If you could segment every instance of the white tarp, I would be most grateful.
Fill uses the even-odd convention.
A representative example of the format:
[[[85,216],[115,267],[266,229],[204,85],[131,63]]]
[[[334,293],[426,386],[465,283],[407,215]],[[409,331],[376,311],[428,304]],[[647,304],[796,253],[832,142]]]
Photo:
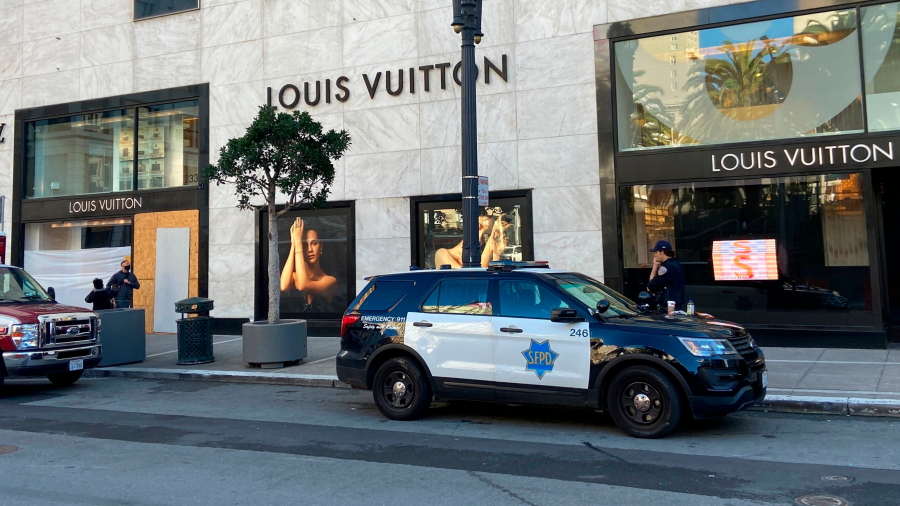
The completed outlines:
[[[44,288],[53,287],[56,293],[56,298],[60,303],[83,307],[91,307],[83,300],[93,288],[92,282],[93,278],[101,278],[105,284],[114,273],[120,270],[121,261],[131,256],[131,247],[115,247],[111,248],[97,248],[76,250],[24,251],[24,267]],[[139,280],[141,274],[136,273]]]

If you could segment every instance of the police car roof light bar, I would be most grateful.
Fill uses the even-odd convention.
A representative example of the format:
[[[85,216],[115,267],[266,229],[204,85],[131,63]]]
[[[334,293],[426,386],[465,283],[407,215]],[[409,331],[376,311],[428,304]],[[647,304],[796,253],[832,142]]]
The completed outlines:
[[[500,260],[498,261],[490,261],[487,270],[508,272],[516,269],[527,268],[549,268],[549,261],[521,261],[517,262],[509,260]]]

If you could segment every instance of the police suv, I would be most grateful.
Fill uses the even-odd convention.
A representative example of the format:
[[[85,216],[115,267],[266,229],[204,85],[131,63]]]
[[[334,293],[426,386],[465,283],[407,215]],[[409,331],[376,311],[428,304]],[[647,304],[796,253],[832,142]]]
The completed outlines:
[[[433,398],[478,400],[520,404],[555,405],[608,410],[617,426],[634,437],[661,437],[674,430],[684,415],[698,418],[721,417],[764,399],[768,380],[764,356],[746,330],[738,325],[708,317],[652,313],[594,279],[575,272],[549,269],[546,262],[495,262],[486,269],[420,270],[372,277],[343,316],[341,350],[337,357],[337,377],[355,388],[371,389],[378,409],[391,420],[411,420],[423,415]]]

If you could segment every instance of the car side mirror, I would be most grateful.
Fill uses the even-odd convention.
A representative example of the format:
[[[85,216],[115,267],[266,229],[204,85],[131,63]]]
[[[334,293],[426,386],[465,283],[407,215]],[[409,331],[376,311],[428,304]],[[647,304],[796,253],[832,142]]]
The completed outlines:
[[[649,306],[653,305],[653,299],[650,293],[646,291],[641,291],[638,296],[638,300],[639,304]]]
[[[56,300],[56,296],[55,289],[52,287],[48,287],[47,290],[46,290],[51,299],[55,302]]]
[[[585,319],[578,314],[577,310],[570,308],[554,308],[551,313],[551,322],[572,323],[583,322]]]
[[[602,299],[597,302],[596,307],[597,312],[601,314],[607,312],[610,307],[610,303],[607,299]]]

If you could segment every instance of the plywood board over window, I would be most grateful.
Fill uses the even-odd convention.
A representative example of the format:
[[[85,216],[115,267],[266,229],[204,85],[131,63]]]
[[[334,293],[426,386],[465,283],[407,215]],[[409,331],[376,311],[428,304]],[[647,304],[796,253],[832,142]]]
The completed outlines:
[[[155,310],[155,286],[157,235],[157,229],[174,228],[190,228],[189,273],[189,297],[197,296],[199,291],[199,211],[195,210],[137,214],[134,219],[134,271],[141,283],[141,289],[134,291],[134,307],[145,309],[146,332],[152,333]],[[157,308],[162,311],[170,311],[174,313],[174,308]]]

